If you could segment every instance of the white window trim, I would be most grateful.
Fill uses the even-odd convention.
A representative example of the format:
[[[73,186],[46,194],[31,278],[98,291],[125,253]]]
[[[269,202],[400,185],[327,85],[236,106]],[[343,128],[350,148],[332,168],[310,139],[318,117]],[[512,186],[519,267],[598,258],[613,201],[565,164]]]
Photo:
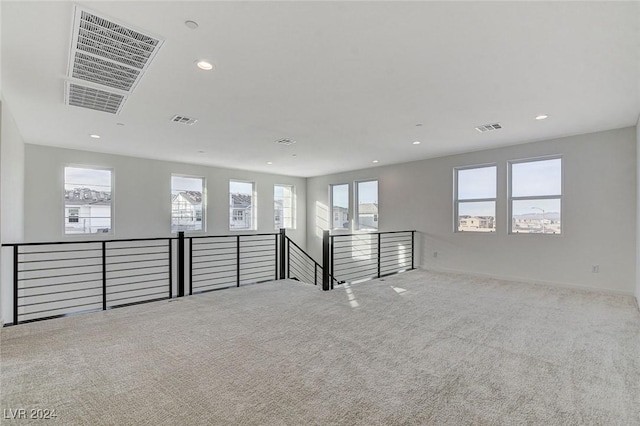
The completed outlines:
[[[364,233],[379,232],[379,213],[375,215],[378,218],[374,221],[378,223],[378,229],[360,229],[359,210],[359,184],[361,183],[376,182],[378,187],[378,206],[380,205],[379,198],[379,179],[375,178],[371,178],[369,179],[365,179],[354,181],[354,209],[353,220],[354,232],[360,232]]]
[[[244,229],[237,229],[231,228],[232,212],[232,207],[230,203],[227,207],[228,228],[230,232],[238,232],[257,231],[258,229],[257,222],[258,224],[257,211],[257,186],[255,181],[250,181],[239,179],[229,179],[229,183],[227,187],[228,195],[230,202],[231,190],[230,186],[232,182],[243,183],[247,183],[252,185],[251,203],[252,215],[251,227]]]
[[[328,224],[331,231],[349,231],[352,224],[352,215],[351,213],[352,209],[350,205],[347,208],[347,222],[349,223],[349,227],[345,228],[342,227],[338,228],[333,228],[333,187],[346,185],[348,190],[347,199],[349,204],[352,202],[350,197],[352,191],[350,183],[336,183],[334,184],[329,184],[329,199],[328,216],[329,220]]]
[[[114,168],[105,166],[100,166],[72,163],[63,164],[62,171],[62,228],[61,230],[63,238],[77,239],[78,238],[87,238],[106,239],[103,237],[113,237],[115,234],[115,175]],[[110,181],[111,193],[110,226],[110,231],[105,233],[79,233],[67,234],[65,231],[66,221],[65,188],[66,183],[65,174],[65,167],[110,171],[111,183]]]
[[[485,163],[487,164],[470,165],[466,166],[454,167],[453,172],[453,232],[461,234],[482,235],[497,235],[497,209],[498,181],[499,169],[497,163]],[[458,172],[461,171],[474,169],[487,168],[490,167],[496,167],[496,180],[495,185],[496,193],[496,197],[492,198],[484,198],[462,199],[458,199]],[[472,231],[458,231],[459,204],[461,203],[478,202],[494,202],[495,207],[494,216],[494,230],[490,232]]]
[[[177,177],[195,179],[201,179],[203,191],[202,192],[202,230],[195,230],[191,231],[187,230],[181,232],[192,234],[201,234],[206,233],[207,225],[207,179],[202,176],[192,175],[176,173],[172,173],[170,177]],[[182,231],[173,232],[172,227],[173,214],[171,209],[169,220],[169,229],[172,234],[175,233]],[[173,192],[173,187],[170,181],[170,192]]]
[[[508,223],[508,234],[511,235],[545,236],[556,236],[556,237],[564,235],[564,204],[563,200],[564,194],[565,168],[563,155],[554,155],[512,160],[508,160],[508,215],[507,219]],[[519,164],[531,162],[545,161],[559,159],[561,160],[561,172],[560,195],[542,196],[534,196],[512,197],[512,168],[513,164]],[[560,200],[560,210],[561,230],[559,234],[553,233],[545,234],[518,232],[513,232],[513,222],[512,218],[513,210],[513,201],[542,200],[546,200],[547,199],[556,199]]]
[[[297,223],[296,219],[297,211],[296,213],[297,207],[297,197],[296,186],[292,184],[274,184],[274,206],[275,204],[275,186],[287,187],[291,188],[292,199],[291,212],[292,216],[291,218],[292,222],[292,226],[288,228],[284,226],[284,229],[290,229],[295,230]],[[274,228],[279,231],[279,228],[275,228],[275,215],[274,218]],[[274,211],[275,213],[275,208]]]

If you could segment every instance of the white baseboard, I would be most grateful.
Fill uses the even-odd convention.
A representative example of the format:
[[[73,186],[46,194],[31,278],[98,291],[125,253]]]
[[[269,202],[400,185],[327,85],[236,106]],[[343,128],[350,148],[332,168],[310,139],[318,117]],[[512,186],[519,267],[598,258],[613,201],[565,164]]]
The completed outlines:
[[[635,296],[633,292],[610,289],[604,289],[596,287],[592,287],[578,284],[528,279],[528,278],[489,274],[481,273],[470,271],[456,270],[443,268],[425,267],[420,266],[419,269],[427,271],[460,274],[484,278],[491,278],[495,279],[541,285],[552,287],[575,289],[599,293],[630,296]],[[636,297],[636,303],[640,303]]]

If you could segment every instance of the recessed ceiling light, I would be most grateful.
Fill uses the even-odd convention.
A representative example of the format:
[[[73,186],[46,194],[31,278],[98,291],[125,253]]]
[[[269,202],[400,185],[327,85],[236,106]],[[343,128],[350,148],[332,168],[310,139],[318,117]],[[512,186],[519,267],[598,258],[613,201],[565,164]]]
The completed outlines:
[[[200,60],[196,62],[197,67],[203,70],[208,71],[213,69],[213,65],[212,64],[208,62],[203,60]]]
[[[117,126],[125,126],[125,124],[120,122],[116,123]]]
[[[374,160],[371,162],[375,163],[379,163],[379,160]]]
[[[547,116],[549,115],[539,115],[534,118],[537,120],[543,120],[549,117]]]
[[[270,161],[267,162],[268,165],[272,165],[274,163]]]
[[[198,150],[197,153],[202,154],[206,153],[205,152],[204,150]]]
[[[422,123],[418,123],[417,125],[416,123],[416,127],[420,127],[424,125]]]
[[[422,143],[419,141],[415,141],[411,144],[416,145],[418,145]]]
[[[102,136],[95,134],[91,134],[89,135],[91,138],[98,139]]]
[[[185,20],[185,24],[188,28],[193,30],[194,29],[198,28],[198,26],[199,26],[197,22],[191,20],[187,20],[186,22]]]

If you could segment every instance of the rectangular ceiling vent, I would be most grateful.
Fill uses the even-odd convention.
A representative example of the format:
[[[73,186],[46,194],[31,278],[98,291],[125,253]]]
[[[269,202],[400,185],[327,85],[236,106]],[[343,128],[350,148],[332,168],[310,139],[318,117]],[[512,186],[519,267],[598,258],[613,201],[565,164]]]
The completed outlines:
[[[72,106],[80,107],[113,114],[119,114],[127,98],[126,96],[121,94],[103,90],[71,82],[66,82],[65,103]]]
[[[182,124],[191,125],[195,124],[197,121],[197,119],[193,118],[186,117],[181,115],[176,115],[172,117],[171,121]]]
[[[104,90],[114,89],[122,92],[119,96],[125,96],[132,93],[164,42],[161,38],[147,33],[80,7],[76,6],[74,10],[73,34],[67,74],[71,83],[89,82],[96,85],[105,86]]]
[[[480,132],[484,132],[502,129],[502,127],[500,123],[494,123],[492,124],[487,124],[475,127],[476,130]]]

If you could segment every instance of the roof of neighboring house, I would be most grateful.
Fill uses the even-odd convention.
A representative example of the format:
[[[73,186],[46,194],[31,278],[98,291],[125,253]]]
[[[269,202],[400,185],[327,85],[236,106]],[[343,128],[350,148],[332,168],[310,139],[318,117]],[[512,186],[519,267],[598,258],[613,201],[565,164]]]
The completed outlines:
[[[250,208],[251,206],[252,200],[252,196],[247,194],[243,194],[235,193],[236,194],[231,194],[232,203],[234,208]]]
[[[111,201],[111,192],[99,191],[84,187],[80,188],[76,188],[69,190],[65,190],[65,205],[109,205]]]
[[[378,205],[375,203],[362,203],[364,204],[359,204],[358,209],[358,213],[361,214],[378,214]]]
[[[198,191],[182,191],[172,196],[172,202],[174,202],[178,196],[183,196],[181,197],[192,204],[200,204],[202,201],[202,193]]]

